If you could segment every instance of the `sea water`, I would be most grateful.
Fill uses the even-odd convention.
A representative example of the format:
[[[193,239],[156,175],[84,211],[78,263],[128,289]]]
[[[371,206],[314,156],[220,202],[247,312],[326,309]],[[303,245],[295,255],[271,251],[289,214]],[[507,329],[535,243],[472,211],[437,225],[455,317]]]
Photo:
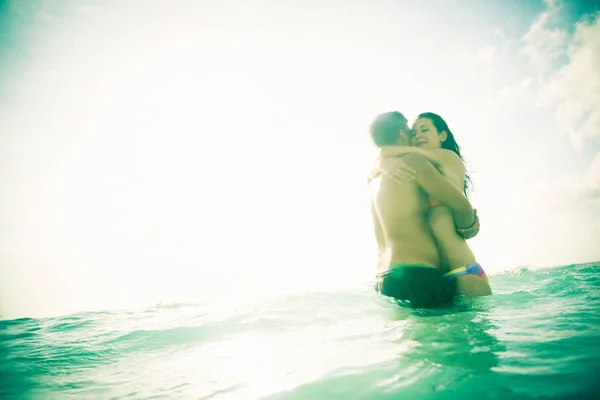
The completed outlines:
[[[0,399],[11,399],[424,399],[600,399],[600,263],[594,263],[541,270],[519,269],[490,276],[495,295],[483,298],[463,298],[450,307],[429,310],[401,307],[378,297],[368,285],[359,290],[294,294],[233,307],[218,307],[199,304],[168,304],[140,310],[89,312],[55,318],[0,321]]]

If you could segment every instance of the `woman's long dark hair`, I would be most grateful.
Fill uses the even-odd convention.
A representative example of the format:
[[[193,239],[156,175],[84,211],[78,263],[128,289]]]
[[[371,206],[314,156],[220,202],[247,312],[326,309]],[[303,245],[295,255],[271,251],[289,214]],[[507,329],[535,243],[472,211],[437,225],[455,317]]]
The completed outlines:
[[[457,154],[460,159],[464,162],[464,158],[462,156],[460,151],[460,147],[457,143],[455,139],[453,134],[449,128],[447,123],[442,117],[437,114],[429,112],[425,112],[418,115],[417,119],[420,118],[426,118],[431,120],[437,131],[440,135],[444,130],[447,134],[447,138],[442,144],[442,148],[452,151]],[[465,168],[465,181],[463,190],[465,195],[467,196],[467,192],[472,189],[473,184],[469,175],[466,170],[466,165]]]

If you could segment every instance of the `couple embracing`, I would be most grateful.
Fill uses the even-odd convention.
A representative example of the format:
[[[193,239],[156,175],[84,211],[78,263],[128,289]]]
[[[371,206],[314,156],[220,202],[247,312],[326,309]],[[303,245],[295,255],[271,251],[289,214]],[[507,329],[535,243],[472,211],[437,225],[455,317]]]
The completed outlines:
[[[477,261],[466,240],[475,236],[479,230],[479,220],[466,195],[470,181],[460,153],[460,149],[446,122],[438,114],[424,113],[418,116],[411,128],[406,118],[399,112],[388,112],[377,116],[370,126],[370,134],[374,143],[379,149],[379,156],[369,178],[369,188],[371,195],[371,208],[376,240],[378,245],[378,266],[376,290],[383,295],[407,302],[416,307],[432,307],[452,302],[456,295],[479,296],[491,295],[491,289],[487,275]]]

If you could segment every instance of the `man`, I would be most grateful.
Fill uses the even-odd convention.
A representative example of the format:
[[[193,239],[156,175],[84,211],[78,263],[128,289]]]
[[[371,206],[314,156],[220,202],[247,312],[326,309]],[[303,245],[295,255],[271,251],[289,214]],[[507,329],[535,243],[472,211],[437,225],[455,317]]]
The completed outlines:
[[[455,224],[458,229],[464,229],[464,234],[473,237],[471,228],[478,230],[476,215],[471,205],[462,192],[450,183],[422,155],[408,154],[400,157],[405,166],[404,171],[414,171],[414,180],[400,184],[389,174],[390,164],[399,161],[390,159],[381,161],[389,165],[380,165],[384,172],[370,182],[372,214],[379,252],[378,269],[376,289],[384,295],[407,301],[418,307],[427,307],[450,302],[454,294],[453,286],[443,280],[438,269],[440,261],[438,251],[426,217],[429,196],[434,198],[452,211]],[[405,146],[410,144],[410,130],[405,117],[400,112],[389,112],[377,116],[370,128],[371,137],[376,146]]]

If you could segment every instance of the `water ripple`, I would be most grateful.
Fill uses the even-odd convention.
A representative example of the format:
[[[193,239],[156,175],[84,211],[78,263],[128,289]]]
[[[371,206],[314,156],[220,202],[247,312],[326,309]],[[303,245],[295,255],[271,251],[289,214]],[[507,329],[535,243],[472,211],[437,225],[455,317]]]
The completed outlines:
[[[496,295],[477,299],[461,298],[454,306],[433,310],[417,310],[386,303],[369,289],[292,295],[251,304],[220,313],[198,304],[165,304],[143,310],[82,313],[59,318],[0,321],[0,397],[20,399],[70,398],[77,399],[117,398],[285,399],[328,398],[361,399],[388,399],[407,398],[430,399],[470,398],[485,399],[591,398],[598,394],[595,372],[600,364],[600,264],[587,264],[547,270],[522,269],[490,276]]]

